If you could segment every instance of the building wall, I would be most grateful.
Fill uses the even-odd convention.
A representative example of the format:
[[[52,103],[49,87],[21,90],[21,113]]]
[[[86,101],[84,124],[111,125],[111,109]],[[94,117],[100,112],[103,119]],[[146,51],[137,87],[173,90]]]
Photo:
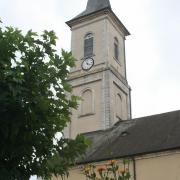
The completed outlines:
[[[78,134],[76,133],[81,133],[99,130],[100,129],[102,129],[102,124],[104,124],[100,121],[104,118],[102,117],[101,100],[102,102],[101,93],[101,89],[102,83],[101,74],[98,74],[98,78],[93,80],[95,81],[89,81],[86,83],[83,81],[87,81],[82,76],[82,80],[84,83],[73,87],[73,94],[74,94],[82,98],[82,99],[79,103],[79,105],[78,110],[73,110],[72,113],[72,121],[70,127],[70,133],[71,131],[70,137],[74,137]],[[88,91],[91,92],[87,96]]]
[[[108,31],[107,29],[109,43],[108,46],[108,50],[110,55],[109,56],[109,62],[113,68],[115,68],[122,76],[126,78],[126,74],[125,59],[125,38],[123,34],[115,23],[109,18],[108,19],[107,23]],[[117,38],[119,46],[119,60],[115,59],[114,54],[114,38]]]
[[[180,180],[180,152],[175,152],[173,151],[171,152],[159,154],[156,154],[153,156],[148,157],[148,156],[140,158],[137,158],[136,163],[136,168],[137,180]]]
[[[83,173],[83,166],[81,166],[83,165],[72,168],[69,174],[69,175],[68,179],[66,176],[64,180],[86,180],[86,176]],[[93,165],[97,166],[95,167],[101,166],[107,164],[108,161],[103,161],[105,162],[97,163],[93,163]],[[123,165],[122,160],[119,160],[119,165],[120,169],[122,168],[123,170]],[[130,171],[133,171],[133,164],[131,163],[129,167]],[[56,178],[55,177],[51,180],[63,180],[60,177]],[[133,180],[133,175],[132,177],[128,180]],[[98,176],[99,178],[99,175],[96,170],[97,177]]]
[[[123,91],[118,84],[115,83],[117,82],[112,82],[112,84],[113,92],[114,92],[112,96],[113,104],[112,109],[113,107],[113,113],[114,117],[113,118],[113,124],[119,120],[126,120],[128,116],[128,103],[127,101],[128,97],[128,93]]]
[[[149,155],[145,155],[140,157],[136,157],[135,160],[135,169],[134,168],[133,160],[132,162],[131,160],[130,167],[130,171],[132,176],[130,180],[180,180],[180,151],[169,151],[171,152],[160,153],[156,153]],[[77,166],[79,167],[74,167],[70,172],[70,174],[69,178],[64,178],[67,180],[86,180],[85,176],[82,173],[82,166]],[[100,164],[102,165],[106,162],[102,162],[94,165],[98,165]],[[61,180],[61,178],[56,178],[58,179],[52,179],[55,180]],[[134,175],[137,177],[135,179]],[[121,163],[121,160],[118,161]],[[134,169],[135,170],[135,175],[134,173]]]
[[[108,46],[106,42],[107,42],[107,19],[103,16],[104,17],[100,16],[102,17],[97,17],[78,24],[72,27],[72,28],[71,48],[73,56],[75,57],[77,61],[76,63],[76,67],[71,70],[71,75],[75,75],[81,73],[83,73],[81,66],[81,64],[84,58],[84,38],[87,33],[92,33],[94,37],[93,56],[93,58],[95,63],[93,69],[100,67],[98,66],[103,66],[108,57],[108,49],[107,51]]]
[[[72,74],[78,74],[77,71],[80,72],[81,70],[81,64],[84,57],[84,38],[87,33],[93,33],[94,37],[94,47],[93,51],[94,55],[93,58],[95,61],[95,66],[101,65],[105,63],[107,65],[111,64],[124,78],[125,76],[125,38],[119,27],[113,21],[108,15],[99,15],[101,16],[94,17],[86,20],[86,21],[78,23],[78,24],[73,26],[72,29],[71,48],[73,56],[75,57],[77,61],[76,63],[76,67],[71,70]],[[115,36],[118,40],[119,48],[119,60],[114,59],[114,40]]]
[[[100,14],[100,15],[88,18],[86,21],[80,22],[72,26],[72,38],[71,47],[73,56],[76,58],[76,67],[72,68],[71,71],[69,81],[73,87],[73,94],[80,96],[84,100],[89,102],[89,104],[82,101],[79,106],[78,110],[73,110],[72,115],[72,121],[69,127],[66,131],[67,136],[73,138],[75,137],[77,133],[82,133],[104,129],[106,129],[110,127],[119,120],[125,120],[130,118],[130,102],[129,87],[126,82],[125,63],[125,49],[124,36],[117,24],[112,21],[111,17],[107,14]],[[94,37],[93,56],[94,61],[94,65],[89,72],[82,70],[81,64],[84,59],[84,38],[87,33],[92,33]],[[114,40],[116,38],[118,39],[119,49],[119,58],[117,61],[114,57]],[[83,96],[83,92],[88,89],[91,91],[93,96],[92,99],[87,100]],[[116,98],[118,94],[122,97],[122,102],[117,102]],[[88,109],[86,113],[82,112],[82,109]],[[92,111],[87,112],[90,108]],[[87,107],[81,107],[85,105]],[[118,103],[118,107],[116,106]]]
[[[69,133],[68,137],[74,138],[78,133],[82,133],[95,131],[108,128],[112,126],[119,120],[126,120],[130,118],[130,111],[129,90],[126,85],[125,85],[109,70],[99,70],[96,72],[90,73],[87,75],[77,77],[70,82],[73,87],[73,94],[74,94],[82,98],[82,101],[79,102],[79,106],[77,110],[72,110],[72,118],[71,116],[72,121],[69,127]],[[82,96],[86,90],[91,91],[91,96]],[[118,96],[120,96],[122,100],[121,102],[118,102]]]

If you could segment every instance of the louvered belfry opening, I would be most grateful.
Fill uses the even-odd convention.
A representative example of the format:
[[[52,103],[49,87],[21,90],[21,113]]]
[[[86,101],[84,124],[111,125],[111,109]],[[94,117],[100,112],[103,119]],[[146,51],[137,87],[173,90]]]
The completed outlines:
[[[85,36],[84,41],[84,57],[89,57],[93,56],[93,34],[91,33],[89,33]]]

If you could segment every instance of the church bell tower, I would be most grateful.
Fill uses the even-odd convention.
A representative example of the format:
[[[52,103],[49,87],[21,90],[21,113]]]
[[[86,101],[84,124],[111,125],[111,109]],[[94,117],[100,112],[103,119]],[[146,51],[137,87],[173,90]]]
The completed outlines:
[[[73,94],[82,97],[78,110],[73,110],[72,115],[72,121],[69,127],[68,134],[69,138],[74,138],[79,133],[83,133],[106,129],[111,127],[118,121],[123,121],[131,118],[130,88],[127,81],[126,74],[125,44],[125,39],[129,34],[129,32],[114,13],[111,8],[109,0],[88,0],[86,9],[80,14],[66,23],[70,27],[72,32],[71,47],[72,53],[76,60],[76,67],[71,69],[69,80],[73,87]]]

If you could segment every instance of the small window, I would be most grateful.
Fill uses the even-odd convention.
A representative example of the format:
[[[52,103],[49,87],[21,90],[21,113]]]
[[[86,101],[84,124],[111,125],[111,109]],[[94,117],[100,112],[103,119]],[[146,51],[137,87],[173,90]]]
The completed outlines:
[[[114,38],[114,58],[117,60],[119,60],[119,43],[117,38]]]
[[[89,33],[85,36],[84,41],[84,57],[89,57],[93,55],[93,34],[91,33]]]

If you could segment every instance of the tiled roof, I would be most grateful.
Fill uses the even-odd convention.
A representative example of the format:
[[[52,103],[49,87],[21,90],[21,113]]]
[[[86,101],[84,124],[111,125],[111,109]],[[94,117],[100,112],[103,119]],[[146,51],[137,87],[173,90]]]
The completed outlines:
[[[111,159],[124,157],[128,157],[146,154],[165,151],[175,149],[180,149],[180,111],[171,112],[157,115],[145,117],[129,120],[122,122],[117,123],[113,128],[103,131],[90,132],[85,134],[86,137],[92,140],[92,145],[87,152],[86,157],[77,163],[84,163],[101,161]]]

